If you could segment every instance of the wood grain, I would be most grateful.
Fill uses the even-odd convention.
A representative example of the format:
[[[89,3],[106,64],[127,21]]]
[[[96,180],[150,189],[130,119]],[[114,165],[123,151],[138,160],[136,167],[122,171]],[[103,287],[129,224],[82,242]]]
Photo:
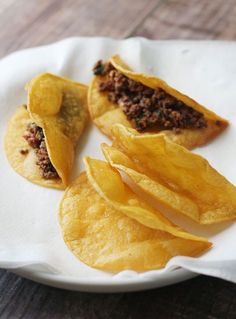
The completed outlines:
[[[146,18],[144,22],[128,35],[137,36],[142,36],[154,39],[213,39],[236,40],[236,0],[229,0],[225,1],[219,0],[170,0],[161,2],[157,8]]]
[[[172,38],[193,39],[217,39],[236,40],[236,0],[102,0],[42,0],[38,1],[20,0],[0,0],[0,57],[15,50],[56,41],[69,36],[108,36],[120,38],[139,35],[154,39],[168,39]],[[145,292],[126,294],[88,294],[55,289],[31,282],[1,269],[0,274],[0,319],[37,318],[67,318],[87,318],[91,319],[104,318],[141,319],[145,318],[204,319],[236,319],[236,285],[225,281],[204,276],[199,277],[177,285]]]
[[[135,5],[127,5],[127,0],[65,0],[46,0],[34,1],[20,0],[14,1],[10,0],[10,6],[6,0],[0,5],[0,57],[17,49],[40,45],[56,41],[66,37],[75,36],[109,36],[119,38],[123,38],[128,34],[156,7],[159,2],[158,0],[135,0]]]
[[[166,319],[171,318],[178,319],[183,318],[190,319],[188,318],[202,319],[207,318],[212,319],[216,318],[221,319],[236,319],[236,286],[222,280],[202,276],[182,283],[177,285],[149,291],[143,292],[124,294],[93,294],[73,292],[46,287],[18,277],[16,275],[3,273],[0,272],[1,278],[1,285],[5,285],[5,293],[0,295],[0,318],[23,318],[30,319],[35,318],[39,319],[44,318],[56,319],[65,318],[82,318],[95,319],[99,318],[110,319],[158,319],[162,318]]]

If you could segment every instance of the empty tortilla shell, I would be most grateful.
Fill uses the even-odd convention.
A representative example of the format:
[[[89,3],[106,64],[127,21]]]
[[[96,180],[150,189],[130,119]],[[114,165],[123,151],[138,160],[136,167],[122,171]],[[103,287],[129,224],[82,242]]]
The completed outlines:
[[[75,256],[88,265],[100,269],[115,272],[127,269],[131,269],[135,271],[142,271],[162,268],[174,256],[180,255],[189,256],[196,256],[202,253],[210,247],[210,243],[203,241],[192,240],[176,237],[166,232],[161,231],[148,228],[109,205],[95,190],[88,180],[85,173],[82,173],[66,191],[60,205],[59,219],[65,243]]]
[[[11,119],[8,126],[5,141],[5,147],[8,159],[13,168],[21,175],[33,182],[44,186],[63,189],[68,185],[74,159],[74,149],[88,119],[87,100],[87,87],[79,83],[47,73],[38,76],[30,81],[27,86],[28,94],[28,103],[27,110],[22,106],[18,109]],[[23,137],[29,123],[34,123],[42,129],[45,139],[46,148],[51,162],[57,173],[60,178],[46,179],[41,176],[39,168],[36,163],[37,159],[33,149],[30,147]],[[26,151],[24,155],[21,150]]]
[[[116,148],[109,146],[105,144],[102,144],[101,147],[104,155],[109,164],[113,167],[126,174],[131,180],[135,185],[139,186],[142,191],[149,195],[156,200],[160,208],[164,210],[167,209],[175,212],[178,214],[183,214],[197,221],[199,217],[199,209],[197,205],[189,198],[183,195],[172,190],[164,185],[158,180],[153,178],[153,177],[148,171],[137,165],[127,156]]]
[[[175,236],[188,239],[195,240],[207,241],[207,239],[195,236],[182,230],[182,229],[172,223],[158,211],[152,208],[129,188],[122,180],[120,174],[107,163],[103,161],[92,159],[87,157],[84,159],[85,163],[87,176],[90,182],[99,195],[105,199],[107,203],[116,209],[127,215],[127,216],[136,220],[147,227],[160,230],[165,231]]]
[[[171,87],[165,82],[159,78],[132,71],[122,60],[117,54],[110,59],[110,62],[113,66],[117,70],[127,77],[144,85],[153,89],[160,88],[170,95],[181,101],[186,105],[203,114],[207,123],[207,128],[191,129],[182,129],[177,133],[173,130],[162,130],[159,128],[153,128],[150,133],[157,133],[161,131],[169,137],[173,141],[190,149],[207,143],[218,135],[228,126],[228,122],[192,99]],[[127,127],[132,127],[131,123],[117,104],[109,101],[107,97],[107,92],[100,92],[99,85],[102,79],[102,76],[94,76],[89,87],[88,100],[89,109],[91,117],[97,127],[105,134],[111,138],[113,137],[111,129],[111,126],[116,123],[121,124]]]
[[[124,152],[135,164],[139,171],[145,174],[154,181],[160,183],[174,192],[188,198],[198,206],[199,213],[186,214],[186,210],[182,210],[187,216],[202,224],[209,224],[222,222],[228,220],[232,220],[236,218],[236,187],[214,169],[202,156],[192,153],[185,148],[169,140],[164,134],[150,135],[137,135],[135,130],[127,128],[121,125],[114,125],[113,132],[115,138],[114,145]]]

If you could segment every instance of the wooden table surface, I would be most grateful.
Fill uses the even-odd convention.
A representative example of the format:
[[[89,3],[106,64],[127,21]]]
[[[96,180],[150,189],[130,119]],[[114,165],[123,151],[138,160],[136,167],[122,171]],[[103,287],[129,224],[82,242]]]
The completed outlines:
[[[16,0],[0,0],[0,57],[19,49],[46,44],[70,36],[108,36],[118,38],[124,38],[132,36],[142,36],[154,39],[215,39],[236,40],[236,0],[115,0],[42,0],[38,1]],[[200,276],[180,284],[150,291],[125,294],[91,294],[65,291],[48,287],[26,280],[1,269],[0,274],[0,318],[117,318],[215,318],[236,318],[236,285],[225,281],[204,276]]]

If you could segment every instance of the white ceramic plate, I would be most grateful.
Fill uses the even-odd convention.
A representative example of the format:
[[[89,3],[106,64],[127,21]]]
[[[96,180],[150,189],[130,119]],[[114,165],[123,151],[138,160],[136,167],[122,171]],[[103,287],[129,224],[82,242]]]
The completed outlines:
[[[150,289],[157,288],[170,285],[184,281],[193,278],[197,276],[197,274],[183,269],[177,269],[170,272],[161,274],[154,278],[136,279],[131,278],[125,279],[120,279],[116,281],[110,280],[104,280],[84,278],[77,278],[69,276],[55,275],[49,274],[39,271],[34,271],[29,268],[22,270],[14,271],[14,273],[31,280],[47,285],[54,287],[59,288],[78,291],[89,292],[100,292],[104,293],[125,292],[138,291]]]
[[[34,76],[42,72],[50,72],[69,77],[87,84],[92,76],[91,68],[98,59],[106,59],[115,53],[120,53],[125,60],[136,70],[157,74],[166,80],[172,85],[191,96],[212,109],[222,116],[230,119],[235,117],[235,111],[233,107],[236,97],[235,77],[236,73],[236,63],[235,59],[236,47],[235,43],[219,42],[171,41],[153,41],[137,38],[120,41],[102,38],[72,38],[51,45],[17,52],[5,58],[0,61],[0,136],[1,140],[0,159],[1,174],[0,183],[0,266],[4,268],[19,268],[13,270],[18,274],[36,281],[57,287],[82,291],[111,292],[139,290],[163,286],[179,282],[193,277],[197,274],[186,270],[190,269],[201,273],[209,273],[208,267],[198,266],[193,259],[187,259],[183,257],[176,257],[171,267],[160,271],[154,271],[138,274],[132,271],[127,271],[114,275],[93,269],[85,265],[74,257],[63,242],[57,220],[57,208],[63,192],[40,187],[29,182],[15,173],[8,164],[3,151],[3,137],[7,121],[14,111],[16,106],[26,102],[25,84]],[[236,128],[232,125],[230,129],[213,143],[196,151],[207,157],[210,162],[232,182],[236,183],[236,173],[234,163],[236,144],[233,138]],[[102,142],[110,142],[94,127],[90,126],[85,133],[78,147],[74,173],[74,178],[82,169],[82,156],[87,155],[97,158],[103,158],[98,145]],[[214,249],[197,260],[204,262],[228,259],[234,257],[229,247],[235,233],[233,226],[210,237],[215,245]],[[180,264],[186,268],[173,270],[172,266]],[[220,276],[217,272],[211,274]]]

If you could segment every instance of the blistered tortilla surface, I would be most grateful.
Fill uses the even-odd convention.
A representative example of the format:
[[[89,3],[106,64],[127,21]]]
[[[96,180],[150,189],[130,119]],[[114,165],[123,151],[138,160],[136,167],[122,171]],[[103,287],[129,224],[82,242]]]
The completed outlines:
[[[199,213],[185,214],[202,224],[209,224],[222,222],[228,220],[232,220],[236,218],[236,187],[214,169],[202,156],[192,153],[185,148],[169,140],[164,134],[152,135],[137,135],[135,130],[127,128],[121,125],[115,125],[113,128],[113,133],[115,137],[114,144],[127,155],[128,155],[139,169],[152,179],[157,181],[171,190],[190,199],[196,204],[199,209]]]
[[[137,271],[143,271],[153,269],[158,269],[164,267],[171,257],[178,255],[193,256],[198,255],[209,248],[209,243],[202,241],[193,241],[182,238],[178,238],[168,233],[149,228],[128,217],[124,214],[110,206],[94,189],[88,180],[85,173],[82,173],[66,191],[61,203],[60,208],[59,218],[64,240],[69,248],[75,256],[88,265],[103,270],[115,272],[130,269]]]

